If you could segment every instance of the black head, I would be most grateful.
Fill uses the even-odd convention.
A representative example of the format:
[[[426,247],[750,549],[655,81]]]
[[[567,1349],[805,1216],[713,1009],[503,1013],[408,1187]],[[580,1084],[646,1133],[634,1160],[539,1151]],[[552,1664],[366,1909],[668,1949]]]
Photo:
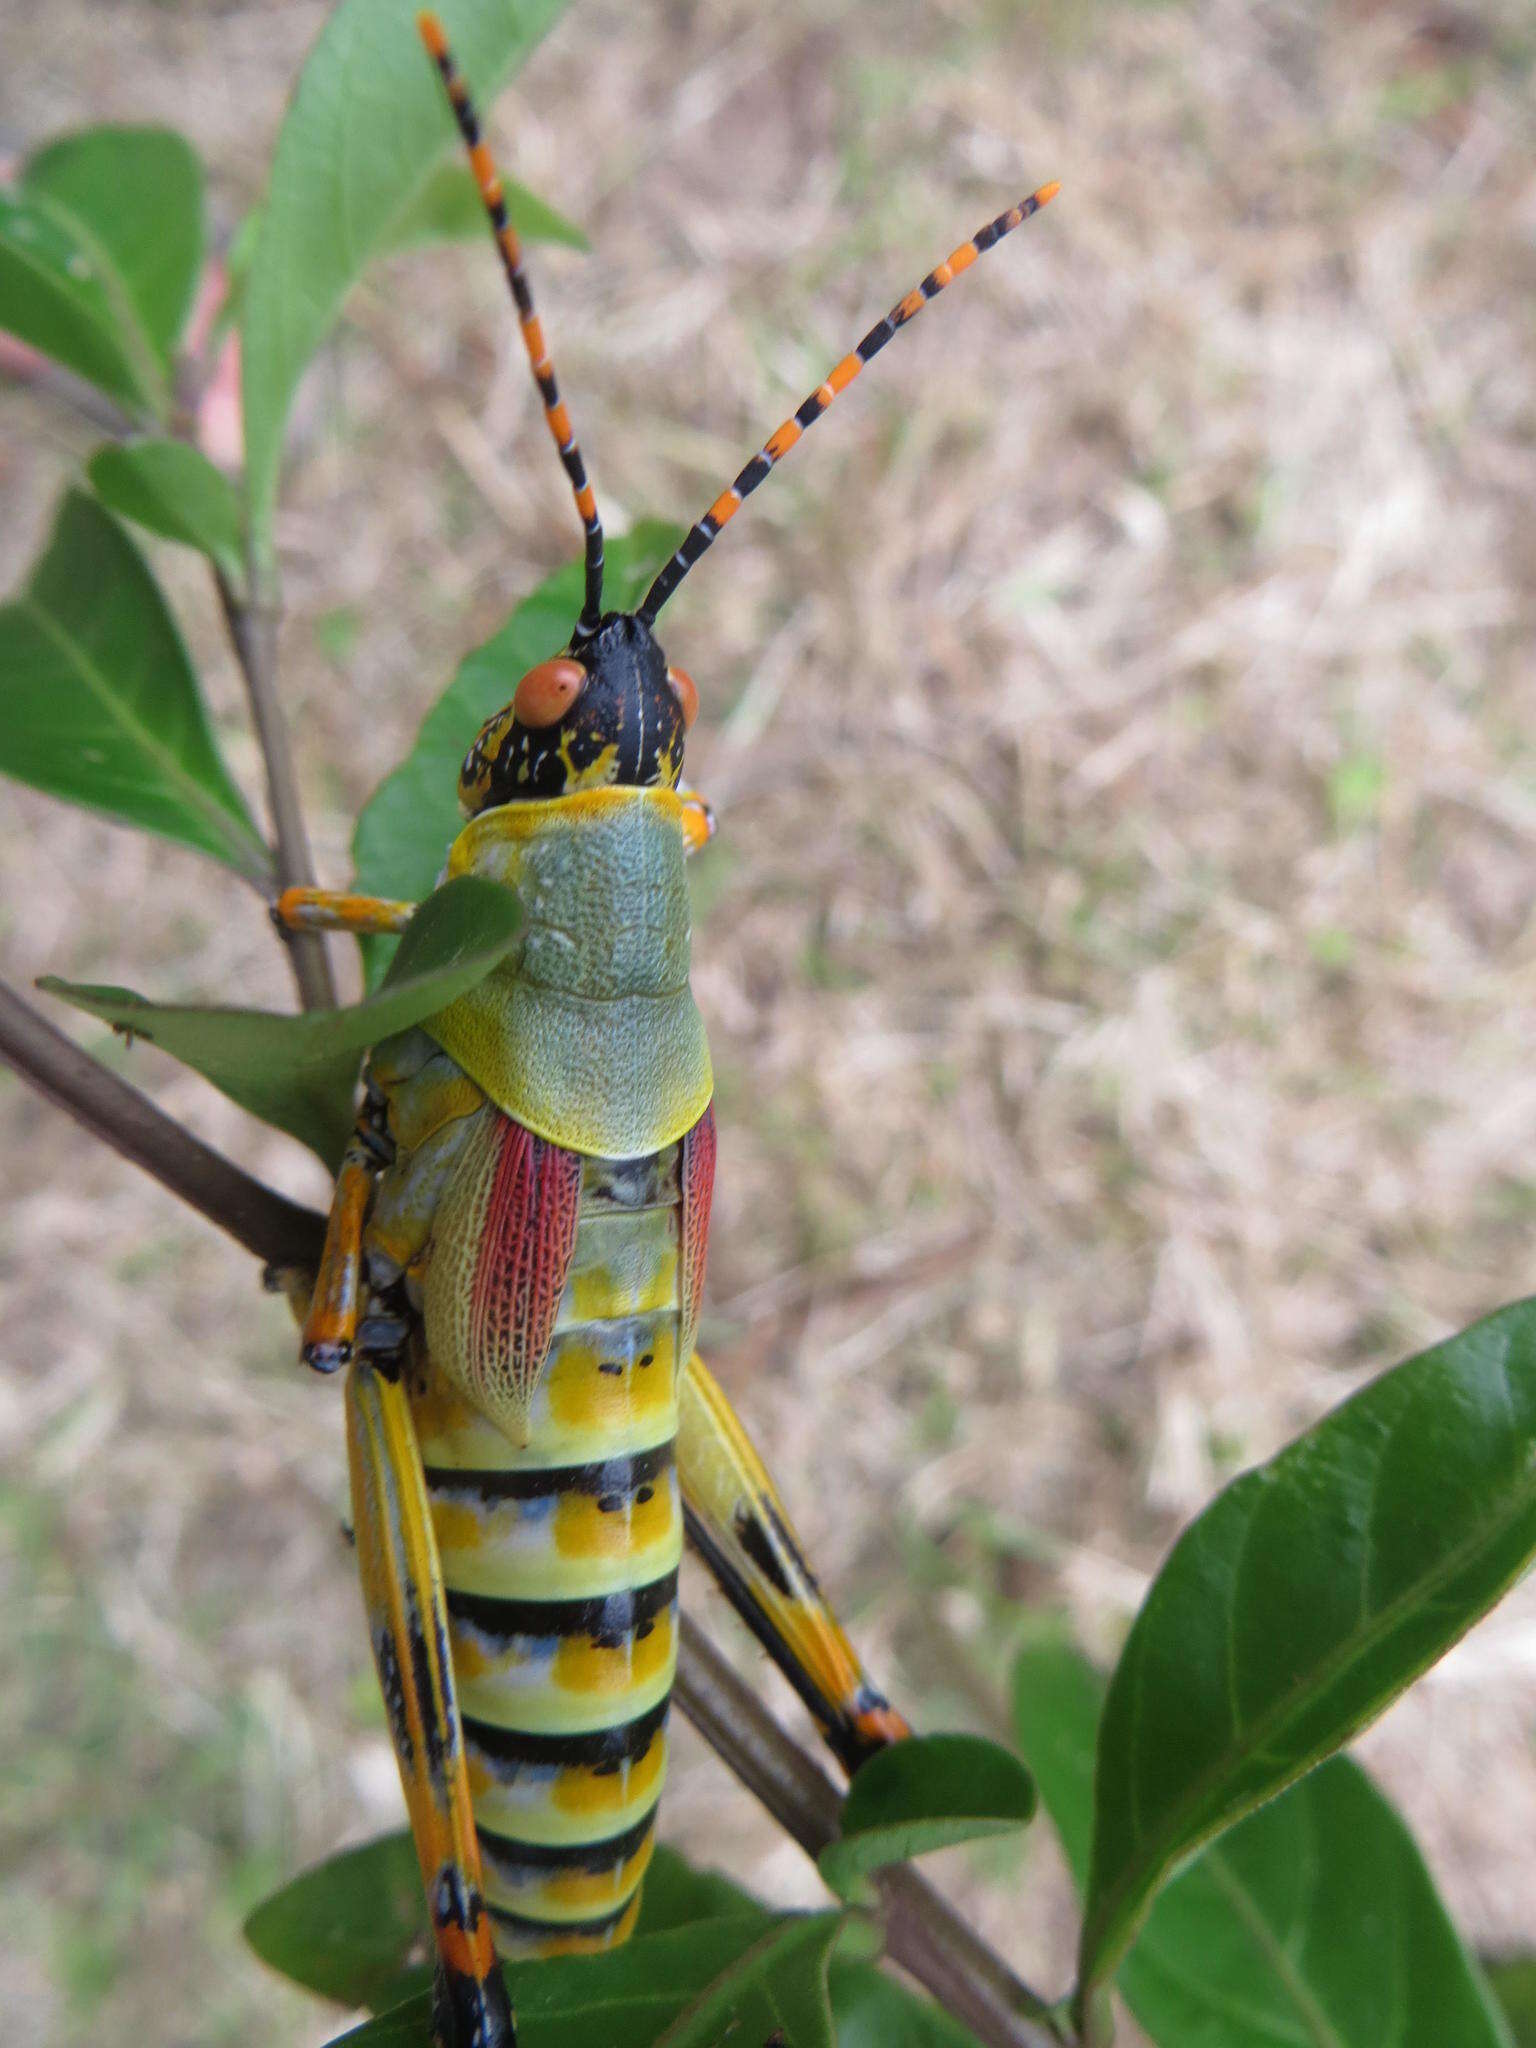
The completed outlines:
[[[460,806],[470,815],[519,799],[558,797],[601,785],[676,788],[682,764],[685,734],[697,710],[697,691],[685,672],[670,667],[648,624],[634,613],[608,613],[591,636],[575,640],[565,654],[537,665],[520,680],[511,703],[485,724],[463,763],[459,785]]]

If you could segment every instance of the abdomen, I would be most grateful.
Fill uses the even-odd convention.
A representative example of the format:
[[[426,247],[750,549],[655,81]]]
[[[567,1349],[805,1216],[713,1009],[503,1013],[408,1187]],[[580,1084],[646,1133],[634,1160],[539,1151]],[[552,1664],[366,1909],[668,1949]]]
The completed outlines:
[[[651,1846],[666,1763],[666,1721],[676,1659],[677,1593],[683,1526],[675,1460],[679,1376],[692,1342],[713,1162],[713,1122],[648,1158],[614,1163],[546,1147],[487,1104],[442,1201],[462,1240],[474,1226],[475,1259],[455,1255],[442,1271],[437,1244],[427,1258],[428,1374],[413,1403],[449,1604],[452,1657],[487,1895],[501,1953],[514,1956],[610,1946],[630,1931]],[[496,1401],[471,1403],[458,1350],[499,1343],[509,1360]],[[454,1195],[467,1185],[478,1139],[493,1148],[466,1214]],[[438,1348],[457,1362],[445,1371],[429,1341],[439,1326]],[[563,1255],[570,1263],[550,1281],[547,1262]],[[434,1288],[450,1306],[433,1314]]]

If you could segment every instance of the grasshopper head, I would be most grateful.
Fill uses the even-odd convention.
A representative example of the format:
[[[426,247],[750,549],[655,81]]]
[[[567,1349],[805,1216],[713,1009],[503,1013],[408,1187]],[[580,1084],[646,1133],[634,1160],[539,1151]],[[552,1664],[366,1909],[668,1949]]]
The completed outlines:
[[[511,703],[485,724],[465,759],[459,781],[460,804],[468,816],[517,799],[556,797],[603,785],[675,788],[681,770],[685,735],[697,711],[697,690],[684,671],[670,667],[648,624],[634,613],[608,613],[591,636],[574,641],[567,653],[533,667],[520,681]]]

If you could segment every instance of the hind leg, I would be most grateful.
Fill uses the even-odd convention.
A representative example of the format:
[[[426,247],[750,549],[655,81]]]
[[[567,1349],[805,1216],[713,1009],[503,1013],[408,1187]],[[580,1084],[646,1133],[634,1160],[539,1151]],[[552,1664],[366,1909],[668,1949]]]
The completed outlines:
[[[681,1381],[678,1460],[688,1534],[727,1596],[813,1714],[830,1748],[850,1772],[876,1750],[911,1733],[910,1728],[872,1683],[818,1586],[771,1478],[721,1388],[695,1352]]]
[[[448,1640],[446,1602],[419,1449],[405,1388],[385,1364],[364,1356],[352,1368],[347,1387],[348,1448],[358,1559],[372,1645],[431,1917],[438,1958],[433,2048],[516,2048],[512,2010],[496,1959],[485,1900]]]

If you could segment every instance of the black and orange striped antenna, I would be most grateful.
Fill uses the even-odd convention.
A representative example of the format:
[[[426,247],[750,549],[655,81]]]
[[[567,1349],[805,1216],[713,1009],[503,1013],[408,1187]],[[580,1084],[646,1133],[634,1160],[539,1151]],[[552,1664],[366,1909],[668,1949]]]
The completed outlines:
[[[980,229],[972,238],[958,247],[911,291],[832,370],[825,381],[775,431],[694,526],[650,586],[637,614],[649,625],[744,501],[860,371],[924,306],[979,257],[1056,196],[1060,184],[1051,181]]]
[[[451,55],[441,22],[427,9],[416,16],[421,38],[441,73],[455,118],[468,148],[471,167],[488,214],[516,306],[520,327],[548,424],[574,492],[576,506],[585,530],[585,594],[574,638],[580,640],[595,634],[601,617],[604,556],[603,530],[593,491],[557,383],[524,268],[520,243],[507,215],[503,188],[465,83]]]

